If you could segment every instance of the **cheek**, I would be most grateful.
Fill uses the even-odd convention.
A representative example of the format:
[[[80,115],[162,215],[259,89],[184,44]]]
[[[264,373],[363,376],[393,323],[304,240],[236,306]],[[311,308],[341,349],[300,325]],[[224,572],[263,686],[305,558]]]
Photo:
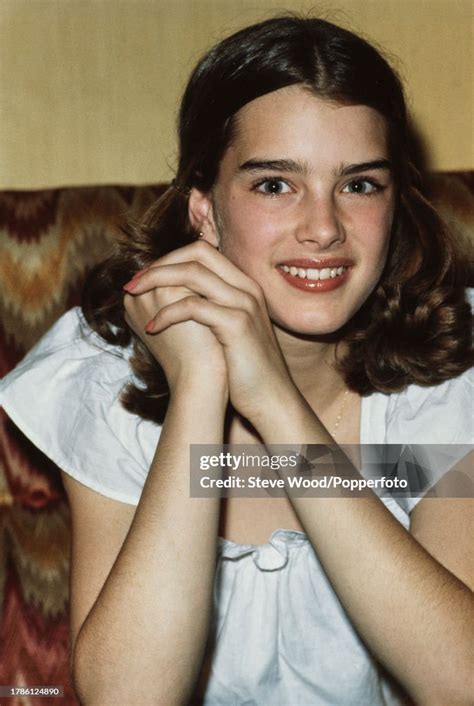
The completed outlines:
[[[369,206],[359,212],[357,226],[354,230],[355,237],[359,240],[359,245],[366,253],[369,260],[379,261],[382,268],[388,251],[392,226],[394,209],[391,204],[387,207],[381,208],[373,208]]]
[[[241,269],[249,274],[258,270],[259,263],[263,262],[264,255],[268,256],[268,247],[274,243],[277,235],[276,225],[263,213],[261,208],[231,200],[227,208],[220,211],[219,218],[220,251]]]
[[[392,208],[388,213],[384,213],[384,215],[380,218],[379,227],[380,236],[379,239],[379,246],[382,256],[384,265],[388,252],[391,238],[393,222],[394,212]]]

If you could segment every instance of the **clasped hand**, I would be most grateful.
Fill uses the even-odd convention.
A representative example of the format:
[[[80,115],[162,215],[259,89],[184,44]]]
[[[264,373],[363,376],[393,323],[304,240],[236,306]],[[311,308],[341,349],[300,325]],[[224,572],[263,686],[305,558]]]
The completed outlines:
[[[124,286],[125,294],[124,303],[127,322],[146,345],[164,369],[171,391],[183,378],[198,377],[215,386],[224,385],[235,409],[251,421],[263,411],[262,407],[278,395],[281,386],[293,385],[269,317],[262,289],[256,282],[242,272],[221,253],[205,241],[198,241],[167,254],[139,273]]]

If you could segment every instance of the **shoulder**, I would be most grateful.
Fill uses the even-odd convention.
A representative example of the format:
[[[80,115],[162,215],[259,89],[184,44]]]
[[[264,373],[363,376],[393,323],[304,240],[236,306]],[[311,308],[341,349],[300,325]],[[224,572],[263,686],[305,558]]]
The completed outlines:
[[[426,387],[411,385],[401,392],[388,395],[375,393],[366,399],[366,412],[363,416],[365,433],[361,443],[378,445],[383,456],[396,463],[398,477],[407,481],[407,492],[385,499],[393,511],[402,509],[406,517],[436,482],[465,458],[472,448],[474,441],[473,391],[474,383],[474,370],[469,370],[461,375],[436,386]]]
[[[474,372],[471,368],[463,374],[432,387],[423,387],[416,385],[409,385],[404,391],[389,396],[386,419],[386,443],[444,444],[467,444],[474,442],[473,392],[474,384]]]
[[[112,383],[124,384],[131,379],[132,373],[128,363],[128,351],[108,344],[88,326],[78,306],[63,315],[29,352],[15,368],[0,381],[0,402],[7,411],[31,405],[48,409],[57,401],[68,402],[67,395],[73,391],[76,401],[86,390],[89,395],[92,389],[99,398],[106,400],[112,396]],[[105,386],[106,381],[111,385]]]
[[[159,427],[123,409],[120,399],[124,387],[135,379],[129,364],[130,350],[108,344],[88,326],[78,307],[66,313],[25,357],[16,368],[0,381],[0,402],[11,419],[36,446],[66,472],[82,483],[102,494],[117,500],[134,504],[138,502],[160,431]]]
[[[408,385],[403,391],[390,394],[376,392],[362,399],[361,444],[470,444],[474,442],[474,426],[473,403],[474,371],[471,369],[460,375],[435,386]]]

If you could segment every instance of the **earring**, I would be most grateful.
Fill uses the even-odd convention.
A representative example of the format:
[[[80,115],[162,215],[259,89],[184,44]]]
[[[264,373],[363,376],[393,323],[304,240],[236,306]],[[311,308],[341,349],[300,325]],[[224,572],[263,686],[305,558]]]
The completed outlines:
[[[201,230],[199,230],[198,234],[198,238],[202,238],[204,236],[204,232]]]

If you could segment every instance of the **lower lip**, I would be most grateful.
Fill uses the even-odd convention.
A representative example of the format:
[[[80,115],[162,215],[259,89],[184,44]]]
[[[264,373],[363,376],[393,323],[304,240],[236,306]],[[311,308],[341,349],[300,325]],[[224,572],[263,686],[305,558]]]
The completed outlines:
[[[283,278],[293,287],[314,294],[319,294],[336,289],[343,285],[348,279],[351,269],[349,268],[342,274],[335,277],[322,280],[312,280],[291,275],[280,268],[276,268]]]

